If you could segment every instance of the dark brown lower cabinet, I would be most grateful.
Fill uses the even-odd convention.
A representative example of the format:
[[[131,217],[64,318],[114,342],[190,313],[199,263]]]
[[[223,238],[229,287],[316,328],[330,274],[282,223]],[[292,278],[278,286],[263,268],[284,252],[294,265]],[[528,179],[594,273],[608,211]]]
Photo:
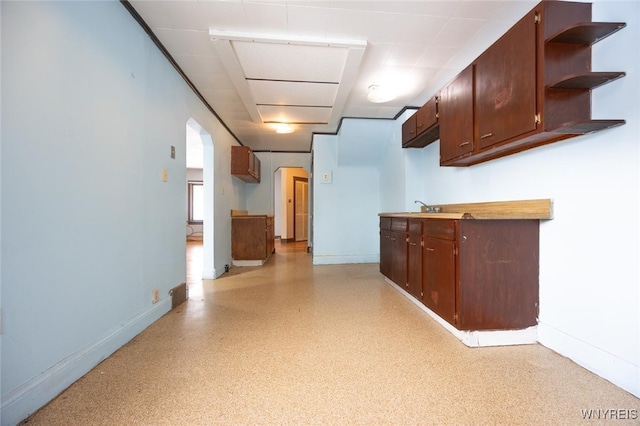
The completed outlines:
[[[422,219],[414,219],[408,219],[407,255],[407,270],[406,291],[419,300],[422,300],[423,286],[422,287],[423,279],[422,248]]]
[[[427,236],[424,240],[424,246],[422,251],[424,272],[423,283],[424,292],[423,303],[442,318],[451,324],[456,325],[456,287],[455,282],[456,278],[455,261],[455,242],[448,240],[435,238],[431,238]]]
[[[235,261],[266,261],[275,249],[273,215],[247,215],[232,217],[231,231],[232,259]]]
[[[398,218],[380,217],[380,272],[394,282],[405,288],[407,280],[407,218]]]
[[[484,330],[523,329],[537,324],[539,295],[539,220],[460,220],[456,243],[458,248],[456,259],[457,277],[456,304],[457,316],[456,327],[462,330]]]
[[[517,330],[537,325],[539,290],[539,220],[422,219],[422,233],[421,238],[409,232],[406,244],[388,244],[385,252],[381,249],[381,272],[392,281],[406,290],[427,307],[459,330]],[[401,269],[403,264],[406,269],[406,281],[394,271],[393,267]],[[421,286],[416,283],[418,274],[422,277]],[[381,231],[381,246],[385,234]]]

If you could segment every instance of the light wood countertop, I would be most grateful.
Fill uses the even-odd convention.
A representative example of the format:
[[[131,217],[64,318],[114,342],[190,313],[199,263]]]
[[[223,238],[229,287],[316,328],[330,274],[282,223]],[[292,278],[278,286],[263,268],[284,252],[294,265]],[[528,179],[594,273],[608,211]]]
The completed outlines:
[[[424,218],[443,219],[553,219],[553,201],[550,199],[538,199],[534,200],[499,201],[474,203],[446,204],[441,205],[435,204],[429,206],[441,209],[440,212],[426,212],[424,207],[421,208],[421,212],[405,212],[379,213],[379,216],[388,217]]]

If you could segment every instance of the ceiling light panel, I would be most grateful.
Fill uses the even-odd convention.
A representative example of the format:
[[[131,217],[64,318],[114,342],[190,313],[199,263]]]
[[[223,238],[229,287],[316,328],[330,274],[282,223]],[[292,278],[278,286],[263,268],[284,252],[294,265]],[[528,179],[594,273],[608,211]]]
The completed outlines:
[[[263,122],[281,122],[303,124],[323,124],[328,123],[331,115],[332,108],[312,107],[278,106],[264,105],[258,105],[258,110],[262,118]]]
[[[232,41],[232,45],[247,79],[281,80],[338,83],[343,72],[349,49],[342,47],[313,46],[290,44],[255,42]]]
[[[256,104],[286,105],[295,106],[332,106],[335,101],[338,88],[338,84],[329,84],[300,82],[278,81],[252,80],[247,80]]]
[[[281,122],[326,125],[337,125],[348,96],[351,92],[367,45],[366,41],[359,41],[340,39],[310,38],[291,36],[286,38],[265,34],[254,34],[210,29],[209,35],[218,54],[253,123]]]

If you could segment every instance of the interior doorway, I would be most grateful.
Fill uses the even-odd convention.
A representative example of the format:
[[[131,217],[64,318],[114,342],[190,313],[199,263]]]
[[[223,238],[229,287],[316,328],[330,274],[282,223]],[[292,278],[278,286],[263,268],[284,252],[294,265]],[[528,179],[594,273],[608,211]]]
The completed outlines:
[[[304,168],[300,167],[280,167],[274,173],[274,199],[275,233],[276,237],[284,244],[288,243],[308,241],[309,225],[309,203],[308,174]]]
[[[193,119],[189,119],[186,124],[186,155],[187,181],[187,239],[191,243],[189,248],[193,249],[193,245],[200,240],[202,265],[201,264],[202,279],[213,279],[216,275],[214,265],[214,199],[213,195],[214,181],[214,150],[213,141],[209,133],[205,130]],[[196,194],[199,198],[198,200],[192,199]],[[201,211],[195,211],[198,205]],[[195,289],[190,288],[191,295]]]
[[[308,214],[309,210],[308,195],[308,179],[300,177],[294,176],[293,180],[294,184],[294,212],[293,210],[294,218],[294,240],[297,242],[308,240]]]

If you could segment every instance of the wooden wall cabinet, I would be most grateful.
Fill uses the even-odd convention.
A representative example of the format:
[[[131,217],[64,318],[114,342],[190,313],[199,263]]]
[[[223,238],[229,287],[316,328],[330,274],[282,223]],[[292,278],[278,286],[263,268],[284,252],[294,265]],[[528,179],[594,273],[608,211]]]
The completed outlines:
[[[439,93],[439,106],[441,166],[468,166],[546,144],[624,124],[625,120],[596,120],[591,118],[591,90],[624,76],[625,72],[591,72],[591,45],[624,27],[625,23],[591,22],[591,4],[557,1],[542,1]]]
[[[245,216],[233,216],[231,226],[231,237],[232,259],[234,264],[242,266],[262,265],[275,250],[274,231],[274,219],[273,215],[247,215]]]
[[[439,108],[440,130],[440,149],[441,163],[465,156],[473,152],[474,147],[473,114],[473,96],[474,68],[471,64],[464,70],[449,84],[441,91]]]
[[[249,147],[241,146],[231,146],[231,174],[245,182],[250,183],[260,183],[261,177],[261,164],[259,159],[252,151]]]
[[[420,148],[428,145],[439,138],[438,107],[438,101],[437,97],[433,97],[414,114],[405,121],[402,126],[402,148]]]

